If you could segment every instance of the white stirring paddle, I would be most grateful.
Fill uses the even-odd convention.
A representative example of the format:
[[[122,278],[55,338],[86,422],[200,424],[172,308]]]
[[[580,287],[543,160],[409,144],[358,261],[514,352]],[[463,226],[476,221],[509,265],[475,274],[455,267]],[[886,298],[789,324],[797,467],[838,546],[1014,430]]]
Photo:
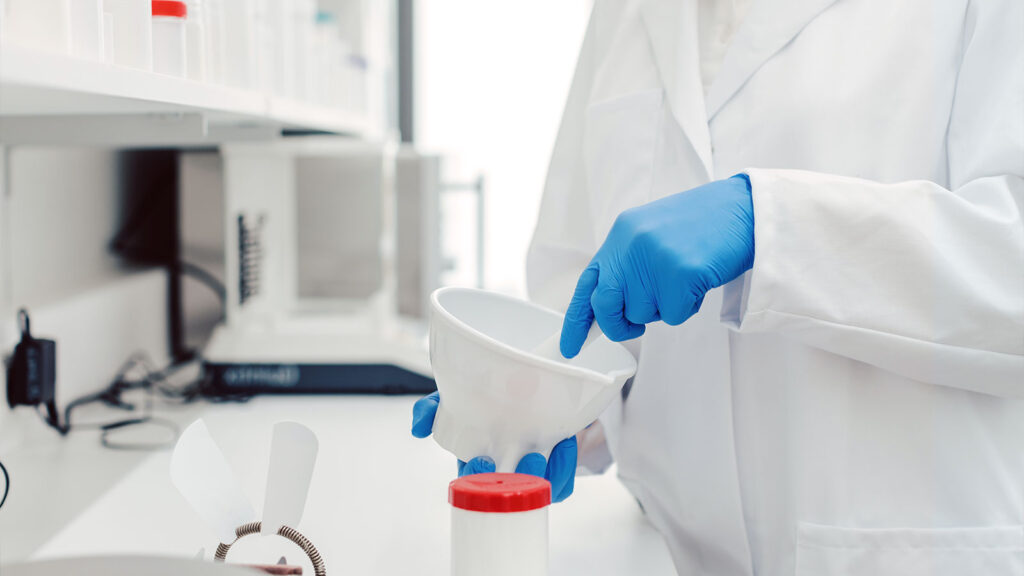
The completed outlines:
[[[214,531],[221,542],[230,543],[236,539],[235,528],[259,518],[247,500],[221,450],[211,436],[203,420],[199,418],[181,434],[171,457],[170,471],[172,482],[193,508]]]
[[[281,526],[297,527],[303,514],[318,450],[318,442],[316,436],[309,428],[294,422],[279,422],[274,425],[261,530],[261,534],[268,535],[276,534]]]

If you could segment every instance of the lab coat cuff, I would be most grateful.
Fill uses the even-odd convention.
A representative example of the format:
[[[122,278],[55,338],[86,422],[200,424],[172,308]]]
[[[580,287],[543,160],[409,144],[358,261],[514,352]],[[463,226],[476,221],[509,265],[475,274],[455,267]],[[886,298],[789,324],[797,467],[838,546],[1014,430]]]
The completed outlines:
[[[777,220],[774,215],[775,207],[773,200],[774,192],[777,187],[777,180],[769,170],[750,169],[740,172],[749,178],[754,212],[754,234],[755,254],[752,268],[723,287],[723,301],[719,319],[729,328],[739,331],[757,331],[761,315],[755,313],[766,309],[765,291],[771,284],[772,254],[776,232],[774,225]]]

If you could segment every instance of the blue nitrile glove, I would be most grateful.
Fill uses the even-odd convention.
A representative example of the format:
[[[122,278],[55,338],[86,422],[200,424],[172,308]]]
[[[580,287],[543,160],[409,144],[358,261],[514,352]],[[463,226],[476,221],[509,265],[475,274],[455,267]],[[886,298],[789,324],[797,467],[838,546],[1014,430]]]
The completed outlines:
[[[671,325],[681,324],[698,311],[707,292],[731,281],[751,268],[754,260],[754,213],[749,178],[743,174],[717,181],[628,210],[619,215],[603,244],[580,277],[564,320],[560,343],[561,352],[568,359],[578,354],[594,319],[611,341],[622,341],[642,336],[647,323],[661,320]]]
[[[548,460],[538,453],[528,454],[521,459],[516,469],[517,473],[530,474],[547,479],[551,484],[552,502],[561,502],[573,493],[577,461],[577,442],[575,436],[560,442],[554,447]],[[418,438],[426,438],[431,434],[434,420],[440,400],[439,393],[435,392],[422,398],[415,403],[413,410],[412,435]],[[460,477],[472,474],[495,472],[495,464],[492,459],[486,456],[472,458],[469,462],[458,461],[458,473]]]

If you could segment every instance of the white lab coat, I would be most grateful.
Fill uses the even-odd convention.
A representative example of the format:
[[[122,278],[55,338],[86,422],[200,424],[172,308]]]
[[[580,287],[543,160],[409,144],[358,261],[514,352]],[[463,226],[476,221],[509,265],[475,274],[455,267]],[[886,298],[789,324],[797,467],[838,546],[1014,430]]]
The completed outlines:
[[[622,210],[746,170],[753,187],[756,257],[750,273],[708,296],[699,314],[678,328],[654,323],[640,341],[638,373],[625,398],[601,417],[620,476],[667,539],[680,575],[911,576],[1022,576],[1024,570],[1024,23],[1022,0],[755,0],[705,97],[700,78],[694,0],[596,1],[553,157],[528,265],[530,297],[563,310],[579,275]]]

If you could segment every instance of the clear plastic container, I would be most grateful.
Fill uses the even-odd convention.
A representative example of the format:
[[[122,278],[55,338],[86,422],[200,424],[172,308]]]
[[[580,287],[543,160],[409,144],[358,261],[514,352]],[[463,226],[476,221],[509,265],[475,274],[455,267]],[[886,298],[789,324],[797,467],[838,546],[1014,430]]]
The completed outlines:
[[[230,86],[246,89],[256,88],[258,83],[257,57],[258,53],[256,41],[257,16],[255,0],[222,0],[223,14],[221,35],[223,39],[223,55],[221,71],[224,83]]]
[[[207,40],[204,4],[202,0],[187,0],[186,36],[187,46],[187,70],[189,78],[201,82],[205,81],[207,77],[207,68],[206,61],[207,57],[206,40]]]
[[[105,24],[104,23],[105,46],[110,47],[109,51],[105,50],[105,60],[119,65],[148,70],[152,70],[152,13],[150,0],[104,0]]]
[[[546,576],[548,568],[548,507],[550,503],[550,483],[542,478],[521,474],[494,473],[465,476],[454,481],[449,485],[449,502],[452,506],[451,529],[451,576],[477,576],[483,574],[490,576]]]
[[[290,4],[277,0],[257,0],[255,4],[256,32],[258,56],[258,80],[257,84],[260,90],[267,95],[284,93],[283,80],[287,63],[287,57],[282,35],[283,29],[281,25],[285,8]]]
[[[98,61],[104,61],[104,16],[102,0],[73,0],[70,5],[72,53],[77,57]]]
[[[68,54],[71,50],[71,31],[70,0],[6,0],[3,30],[6,41],[36,50]]]
[[[329,102],[337,104],[336,99],[331,96],[332,84],[331,76],[336,73],[335,61],[340,60],[340,43],[338,26],[334,14],[327,11],[321,11],[317,13],[313,47],[313,58],[311,64],[312,83],[310,100],[316,104],[323,105]]]
[[[153,70],[158,73],[181,77],[185,77],[187,73],[187,42],[186,21],[188,12],[186,3],[181,0],[152,0]]]
[[[313,44],[316,29],[317,7],[315,0],[293,0],[291,12],[291,61],[289,66],[290,76],[287,83],[289,96],[297,100],[304,101],[311,101],[312,83]]]
[[[208,82],[215,84],[223,84],[223,58],[224,54],[223,21],[223,0],[204,0],[203,4],[205,36],[205,54],[206,78]]]

